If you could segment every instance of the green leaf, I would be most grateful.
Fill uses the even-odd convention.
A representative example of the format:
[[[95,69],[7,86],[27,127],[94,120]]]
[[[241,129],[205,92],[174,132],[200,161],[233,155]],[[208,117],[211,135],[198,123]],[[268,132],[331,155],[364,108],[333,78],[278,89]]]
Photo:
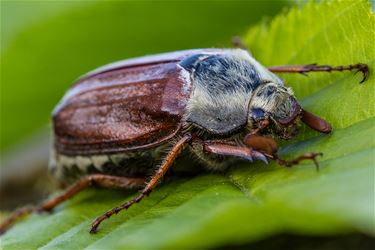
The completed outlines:
[[[89,223],[97,216],[114,206],[134,196],[131,192],[89,189],[62,205],[51,215],[33,215],[13,228],[1,238],[3,249],[44,248],[74,249],[78,248],[101,249],[118,249],[207,248],[247,244],[280,233],[291,233],[301,235],[334,235],[357,232],[375,236],[374,199],[375,107],[374,56],[374,16],[367,1],[330,1],[317,4],[312,2],[305,5],[302,9],[296,8],[273,19],[269,24],[263,23],[251,29],[244,38],[254,56],[266,65],[314,63],[340,65],[360,62],[369,64],[371,75],[367,82],[360,84],[361,76],[349,72],[337,73],[312,73],[307,77],[300,75],[283,75],[287,83],[291,85],[304,107],[332,122],[335,129],[331,135],[320,135],[304,127],[301,136],[281,149],[283,157],[292,157],[306,151],[321,151],[325,155],[320,160],[321,169],[318,173],[311,162],[305,162],[289,170],[274,163],[268,165],[243,163],[238,164],[225,174],[205,174],[190,178],[177,178],[158,187],[147,199],[103,223],[98,234],[88,235]]]

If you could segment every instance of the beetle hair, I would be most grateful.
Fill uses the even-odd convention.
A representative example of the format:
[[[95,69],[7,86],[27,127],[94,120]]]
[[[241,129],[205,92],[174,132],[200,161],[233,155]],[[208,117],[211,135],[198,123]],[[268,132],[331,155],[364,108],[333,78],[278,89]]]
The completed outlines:
[[[237,129],[246,124],[248,104],[250,100],[252,92],[263,82],[254,66],[245,59],[243,55],[240,57],[235,54],[226,54],[224,55],[212,55],[203,59],[197,64],[192,73],[193,89],[191,97],[188,101],[185,117],[185,120],[209,132],[217,134],[225,134]]]
[[[293,91],[289,88],[273,83],[266,83],[255,90],[250,102],[250,108],[259,108],[271,114],[276,118],[283,118],[289,115],[292,108],[292,102],[288,100],[293,95]]]

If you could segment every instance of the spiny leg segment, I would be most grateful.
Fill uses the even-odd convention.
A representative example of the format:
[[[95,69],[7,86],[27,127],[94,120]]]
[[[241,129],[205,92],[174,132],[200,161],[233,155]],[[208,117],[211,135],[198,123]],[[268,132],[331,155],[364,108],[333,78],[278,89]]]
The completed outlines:
[[[185,145],[191,141],[192,137],[190,134],[187,134],[182,137],[173,147],[168,154],[164,161],[161,165],[157,171],[152,177],[148,184],[144,188],[138,196],[131,200],[127,202],[123,203],[123,204],[108,211],[102,215],[96,218],[92,224],[91,227],[90,233],[96,233],[99,225],[105,220],[125,209],[127,209],[134,204],[140,202],[144,197],[149,195],[153,189],[154,189],[170,167],[174,164],[173,163]]]
[[[369,75],[369,68],[367,64],[360,63],[349,65],[341,66],[319,65],[315,64],[299,65],[289,65],[273,66],[268,68],[271,72],[278,73],[300,73],[305,75],[309,72],[325,72],[353,70],[357,70],[356,73],[361,72],[363,73],[363,78],[359,83],[366,81]],[[244,49],[250,53],[248,48],[240,36],[236,36],[232,38],[232,43],[233,47],[238,48]]]
[[[311,72],[323,72],[342,71],[346,71],[357,70],[356,73],[358,72],[362,72],[363,74],[363,79],[359,82],[362,83],[367,80],[367,79],[369,75],[369,69],[367,64],[359,63],[357,64],[341,66],[319,65],[315,64],[301,65],[291,65],[277,66],[269,67],[268,69],[273,72],[276,73],[300,73],[306,75],[306,73]]]
[[[238,36],[234,36],[233,38],[232,36],[231,42],[233,47],[235,48],[239,48],[244,50],[249,51],[247,46],[246,45],[243,41],[242,38]]]
[[[146,177],[124,177],[112,176],[100,174],[95,174],[93,175],[86,176],[79,180],[57,196],[47,200],[38,206],[32,207],[32,206],[20,208],[13,213],[4,221],[0,225],[0,234],[4,233],[11,225],[19,219],[31,213],[35,212],[50,211],[57,206],[63,202],[77,194],[88,187],[94,184],[101,187],[110,188],[130,189],[143,186],[146,180]]]

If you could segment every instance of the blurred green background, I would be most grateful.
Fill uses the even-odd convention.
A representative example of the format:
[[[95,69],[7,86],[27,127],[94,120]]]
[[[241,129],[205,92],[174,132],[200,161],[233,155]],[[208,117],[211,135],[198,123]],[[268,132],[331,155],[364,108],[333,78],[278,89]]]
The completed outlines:
[[[0,146],[2,153],[13,144],[41,128],[45,128],[49,121],[51,111],[69,86],[77,77],[101,65],[126,58],[161,52],[203,47],[228,47],[233,36],[242,34],[253,24],[281,12],[291,2],[280,0],[273,1],[103,1],[1,1],[1,141]]]

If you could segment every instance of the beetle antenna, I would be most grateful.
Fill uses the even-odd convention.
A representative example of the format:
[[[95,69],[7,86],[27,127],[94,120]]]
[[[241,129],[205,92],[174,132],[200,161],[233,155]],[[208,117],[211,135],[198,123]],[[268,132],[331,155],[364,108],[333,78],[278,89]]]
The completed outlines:
[[[321,118],[305,110],[302,110],[302,119],[301,117],[302,122],[309,126],[311,128],[321,133],[325,133],[327,134],[331,132],[332,131],[332,127],[328,122]]]

